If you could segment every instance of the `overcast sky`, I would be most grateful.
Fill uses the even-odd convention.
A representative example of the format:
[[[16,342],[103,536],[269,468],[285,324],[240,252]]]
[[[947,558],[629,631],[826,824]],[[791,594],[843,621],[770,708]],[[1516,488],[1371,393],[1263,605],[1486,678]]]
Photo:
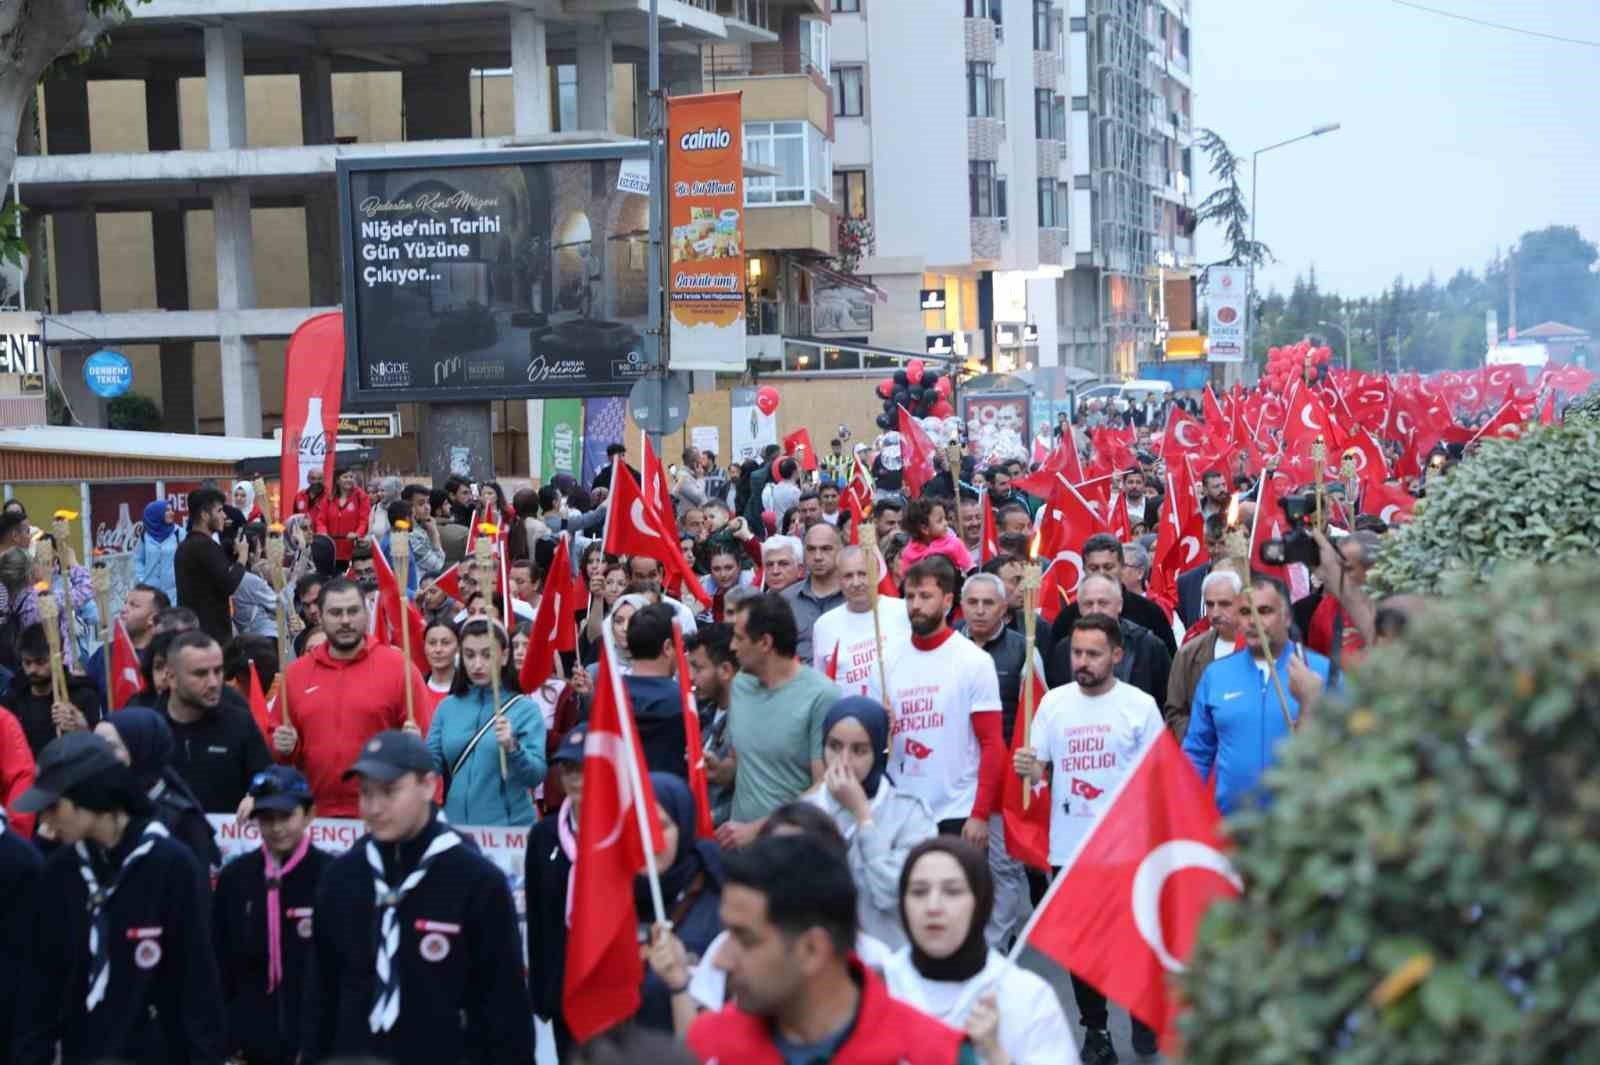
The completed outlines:
[[[1247,184],[1250,152],[1332,121],[1343,129],[1262,155],[1257,210],[1258,235],[1278,256],[1260,284],[1285,290],[1314,263],[1322,287],[1348,296],[1372,294],[1401,274],[1420,282],[1431,268],[1442,281],[1462,265],[1476,270],[1524,231],[1552,224],[1576,224],[1589,240],[1600,240],[1600,48],[1544,40],[1442,18],[1385,0],[1193,0],[1195,126],[1214,128],[1245,161]],[[1557,35],[1600,42],[1600,2],[1593,0],[1421,0],[1432,7]],[[1201,263],[1224,258],[1219,228],[1207,225],[1198,234]],[[1198,151],[1195,164],[1201,196],[1213,188]]]

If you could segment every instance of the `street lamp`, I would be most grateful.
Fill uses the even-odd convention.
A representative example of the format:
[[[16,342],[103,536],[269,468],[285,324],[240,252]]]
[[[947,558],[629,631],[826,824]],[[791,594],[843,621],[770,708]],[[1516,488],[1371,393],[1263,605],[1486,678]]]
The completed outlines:
[[[1247,283],[1247,323],[1245,349],[1247,353],[1252,351],[1254,315],[1254,284],[1256,229],[1256,205],[1258,162],[1260,155],[1297,142],[1333,132],[1341,128],[1340,123],[1334,122],[1317,126],[1307,133],[1255,150],[1252,154],[1252,184],[1250,210],[1251,232],[1250,236],[1252,256]]]
[[[1336,330],[1341,334],[1344,342],[1344,364],[1347,371],[1353,368],[1351,357],[1351,346],[1348,321],[1349,313],[1347,308],[1344,312],[1346,321],[1344,325],[1327,321],[1319,321],[1317,324],[1323,327]]]

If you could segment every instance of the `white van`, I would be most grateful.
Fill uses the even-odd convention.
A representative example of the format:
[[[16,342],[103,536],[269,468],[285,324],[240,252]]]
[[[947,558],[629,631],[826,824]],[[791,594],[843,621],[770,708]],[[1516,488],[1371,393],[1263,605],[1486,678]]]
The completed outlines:
[[[1128,381],[1104,383],[1077,390],[1075,396],[1075,405],[1092,399],[1111,400],[1121,400],[1128,405],[1139,405],[1151,400],[1162,402],[1171,397],[1173,390],[1171,383],[1163,380],[1145,379],[1137,379]]]

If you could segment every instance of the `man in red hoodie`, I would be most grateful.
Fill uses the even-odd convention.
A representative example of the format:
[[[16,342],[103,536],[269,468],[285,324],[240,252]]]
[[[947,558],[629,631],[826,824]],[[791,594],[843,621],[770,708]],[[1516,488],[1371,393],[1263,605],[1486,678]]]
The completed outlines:
[[[407,718],[405,684],[411,684],[413,706],[419,709],[430,705],[424,678],[399,650],[368,637],[367,603],[358,585],[338,577],[324,586],[319,601],[322,625],[328,640],[291,664],[285,674],[290,724],[281,725],[273,734],[274,758],[299,768],[309,780],[320,816],[352,818],[359,816],[357,784],[344,780],[344,773],[369,738],[385,729],[403,729],[421,734],[418,726]]]

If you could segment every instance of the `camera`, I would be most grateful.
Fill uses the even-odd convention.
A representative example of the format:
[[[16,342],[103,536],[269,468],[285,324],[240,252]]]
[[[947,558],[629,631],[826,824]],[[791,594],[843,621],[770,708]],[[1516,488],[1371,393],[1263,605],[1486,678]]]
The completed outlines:
[[[1289,530],[1282,538],[1262,542],[1258,552],[1261,562],[1269,566],[1276,566],[1299,563],[1314,569],[1321,563],[1319,548],[1309,529],[1309,520],[1315,509],[1315,499],[1309,492],[1296,495],[1285,495],[1278,500]]]

